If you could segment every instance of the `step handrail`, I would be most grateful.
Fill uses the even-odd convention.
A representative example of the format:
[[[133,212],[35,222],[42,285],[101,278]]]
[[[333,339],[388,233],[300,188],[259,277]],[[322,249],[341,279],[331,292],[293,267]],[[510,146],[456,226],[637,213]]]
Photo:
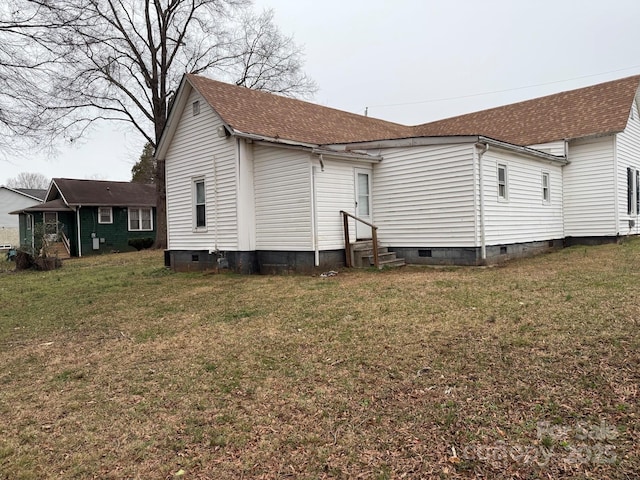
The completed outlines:
[[[68,254],[70,255],[70,242],[68,238],[63,230],[60,231],[62,242]]]
[[[373,263],[374,262],[374,267],[379,268],[379,257],[377,235],[377,231],[378,227],[371,223],[347,212],[342,209],[340,212],[343,218],[343,224],[345,243],[345,251],[346,255],[345,262],[348,268],[352,268],[352,263],[351,259],[352,249],[349,236],[349,217],[370,227],[371,227],[372,233]]]

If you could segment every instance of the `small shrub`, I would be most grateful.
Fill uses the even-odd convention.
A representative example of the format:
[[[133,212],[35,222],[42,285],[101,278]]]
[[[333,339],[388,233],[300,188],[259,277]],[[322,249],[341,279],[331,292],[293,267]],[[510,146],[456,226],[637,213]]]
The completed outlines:
[[[143,249],[147,249],[151,247],[154,243],[154,239],[149,237],[145,237],[147,238],[137,238],[129,239],[128,241],[128,245],[133,247],[137,249],[139,251]]]

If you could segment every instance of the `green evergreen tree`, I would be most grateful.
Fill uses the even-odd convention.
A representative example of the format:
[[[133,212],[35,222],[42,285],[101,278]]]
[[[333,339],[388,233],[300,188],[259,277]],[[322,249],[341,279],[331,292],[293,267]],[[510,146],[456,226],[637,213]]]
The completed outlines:
[[[149,184],[154,183],[155,175],[155,164],[153,156],[154,152],[153,145],[149,142],[147,142],[144,147],[143,151],[138,162],[132,167],[132,182]]]

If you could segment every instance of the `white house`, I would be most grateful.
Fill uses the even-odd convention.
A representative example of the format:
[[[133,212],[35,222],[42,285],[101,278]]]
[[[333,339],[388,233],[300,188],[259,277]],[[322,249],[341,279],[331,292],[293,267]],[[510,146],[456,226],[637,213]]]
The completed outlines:
[[[11,245],[15,247],[19,245],[19,222],[18,217],[9,213],[16,210],[36,205],[42,203],[47,190],[12,188],[0,186],[0,245]]]
[[[411,263],[440,264],[485,264],[562,246],[565,242],[609,240],[638,232],[637,217],[640,205],[640,128],[637,99],[639,76],[423,125],[409,127],[211,80],[198,75],[185,75],[155,156],[165,160],[167,185],[168,263],[175,269],[211,268],[220,259],[239,272],[299,271],[340,266],[351,258],[345,255],[345,217],[351,242],[373,236],[370,224],[375,225],[379,243]],[[355,221],[343,211],[364,221]]]

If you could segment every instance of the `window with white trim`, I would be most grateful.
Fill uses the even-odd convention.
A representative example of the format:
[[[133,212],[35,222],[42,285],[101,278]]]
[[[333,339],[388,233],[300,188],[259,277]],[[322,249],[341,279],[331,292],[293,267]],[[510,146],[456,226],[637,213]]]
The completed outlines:
[[[636,206],[635,211],[637,215],[640,214],[640,171],[635,169],[635,208]]]
[[[112,224],[113,222],[113,218],[112,207],[99,207],[98,210],[98,223],[101,224]]]
[[[498,200],[503,201],[508,201],[508,189],[507,170],[507,166],[503,164],[498,164],[497,168],[498,186]]]
[[[638,210],[640,198],[638,173],[635,169],[628,167],[627,170],[627,211],[628,215],[634,215],[638,213]]]
[[[128,208],[128,221],[129,231],[153,231],[153,222],[152,209],[147,207],[135,208]]]
[[[542,197],[543,203],[547,204],[550,203],[550,174],[547,172],[542,172]]]
[[[194,182],[194,227],[197,229],[206,229],[206,199],[205,184],[204,179],[196,179]]]

